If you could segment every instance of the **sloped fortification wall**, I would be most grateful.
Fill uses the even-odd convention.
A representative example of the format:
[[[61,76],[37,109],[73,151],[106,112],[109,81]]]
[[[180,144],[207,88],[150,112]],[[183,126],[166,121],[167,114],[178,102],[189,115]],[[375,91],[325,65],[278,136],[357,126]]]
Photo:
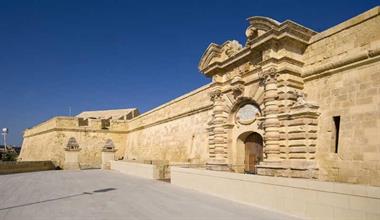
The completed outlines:
[[[209,89],[209,84],[156,108],[128,122],[128,132],[127,136],[125,158],[140,160],[148,159],[155,160],[168,160],[171,162],[181,162],[204,163],[209,155],[207,150],[208,142],[207,124],[211,117],[210,109],[212,104],[208,95]]]
[[[380,186],[380,146],[379,141],[380,125],[380,23],[379,8],[375,8],[364,16],[360,15],[322,33],[315,36],[305,53],[305,90],[308,95],[308,99],[314,101],[320,106],[319,129],[317,147],[317,157],[320,167],[320,178],[324,180],[355,183],[367,184]],[[333,116],[340,116],[340,123],[338,148],[336,154],[335,137],[336,133]]]
[[[123,157],[125,149],[125,143],[126,135],[125,131],[117,131],[96,129],[84,128],[78,127],[78,118],[70,117],[56,117],[26,131],[24,135],[24,139],[21,152],[19,158],[23,161],[36,161],[51,160],[57,166],[62,167],[64,162],[64,149],[68,142],[69,138],[74,137],[78,143],[81,149],[79,156],[79,161],[81,168],[101,168],[101,151],[106,142],[107,139],[111,139],[118,151],[116,153],[116,157],[119,158]]]

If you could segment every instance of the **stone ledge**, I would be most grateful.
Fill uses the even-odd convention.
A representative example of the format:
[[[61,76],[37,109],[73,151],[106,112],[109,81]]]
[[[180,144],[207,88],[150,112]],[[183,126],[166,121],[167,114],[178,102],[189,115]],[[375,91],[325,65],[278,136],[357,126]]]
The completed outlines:
[[[111,170],[115,170],[125,174],[130,175],[136,176],[149,179],[164,179],[166,178],[165,174],[165,170],[169,166],[155,162],[155,164],[147,164],[143,162],[117,161],[110,161],[110,168]]]
[[[245,204],[252,205],[304,218],[313,219],[347,219],[348,216],[354,219],[366,219],[369,215],[375,219],[380,219],[380,187],[372,187],[368,186],[327,182],[299,179],[260,176],[195,169],[185,168],[171,167],[171,183],[175,185],[199,191]]]
[[[209,176],[218,178],[252,182],[265,184],[282,186],[289,187],[295,187],[304,189],[309,190],[317,190],[323,192],[331,192],[341,194],[343,194],[380,199],[380,187],[352,184],[345,183],[327,182],[315,180],[292,178],[276,177],[244,174],[228,172],[212,171],[211,170],[197,169],[175,167],[171,167],[171,172],[178,172],[191,174],[203,176]]]
[[[54,164],[50,161],[25,161],[19,162],[21,161],[13,162],[0,162],[0,174],[10,174],[15,173],[32,172],[50,170],[54,170],[55,168]]]

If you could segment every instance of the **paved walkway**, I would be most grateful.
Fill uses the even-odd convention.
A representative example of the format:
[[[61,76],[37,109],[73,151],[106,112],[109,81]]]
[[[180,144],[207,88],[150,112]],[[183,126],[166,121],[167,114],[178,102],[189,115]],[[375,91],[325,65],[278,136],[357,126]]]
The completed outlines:
[[[114,171],[92,170],[84,171],[50,171],[5,175],[0,175],[0,220],[39,219],[135,219],[143,220],[148,219],[216,219],[220,220],[227,219],[237,220],[242,219],[293,219],[287,216],[254,207],[248,206],[174,186],[163,182],[142,179],[121,174]]]

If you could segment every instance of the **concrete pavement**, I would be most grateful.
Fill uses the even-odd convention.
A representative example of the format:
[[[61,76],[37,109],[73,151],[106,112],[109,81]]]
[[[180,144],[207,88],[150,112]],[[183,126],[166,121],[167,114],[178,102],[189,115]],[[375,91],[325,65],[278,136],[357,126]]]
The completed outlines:
[[[241,204],[174,186],[167,183],[139,178],[122,174],[115,171],[93,170],[71,171],[50,171],[5,175],[0,176],[0,220],[39,219],[136,219],[142,220],[149,219],[216,219],[220,220],[229,219],[237,220],[242,219],[294,219],[294,218],[266,210]]]

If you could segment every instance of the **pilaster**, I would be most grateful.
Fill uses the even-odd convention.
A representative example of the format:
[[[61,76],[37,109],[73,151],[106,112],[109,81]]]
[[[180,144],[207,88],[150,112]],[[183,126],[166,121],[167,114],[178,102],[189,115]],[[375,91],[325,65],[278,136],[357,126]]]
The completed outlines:
[[[265,134],[264,141],[265,146],[264,151],[266,155],[266,162],[278,162],[280,159],[279,133],[279,122],[278,115],[279,111],[278,104],[278,99],[277,82],[278,74],[275,68],[272,68],[263,72],[260,76],[264,83],[264,104],[265,108],[263,109],[264,115],[264,122],[263,126]]]
[[[228,154],[227,143],[227,133],[224,126],[225,126],[227,119],[223,94],[221,90],[221,86],[216,83],[214,89],[209,93],[212,103],[213,101],[213,108],[212,119],[209,123],[209,129],[208,127],[209,137],[209,159],[207,163],[207,168],[214,170],[228,170],[227,163]]]

